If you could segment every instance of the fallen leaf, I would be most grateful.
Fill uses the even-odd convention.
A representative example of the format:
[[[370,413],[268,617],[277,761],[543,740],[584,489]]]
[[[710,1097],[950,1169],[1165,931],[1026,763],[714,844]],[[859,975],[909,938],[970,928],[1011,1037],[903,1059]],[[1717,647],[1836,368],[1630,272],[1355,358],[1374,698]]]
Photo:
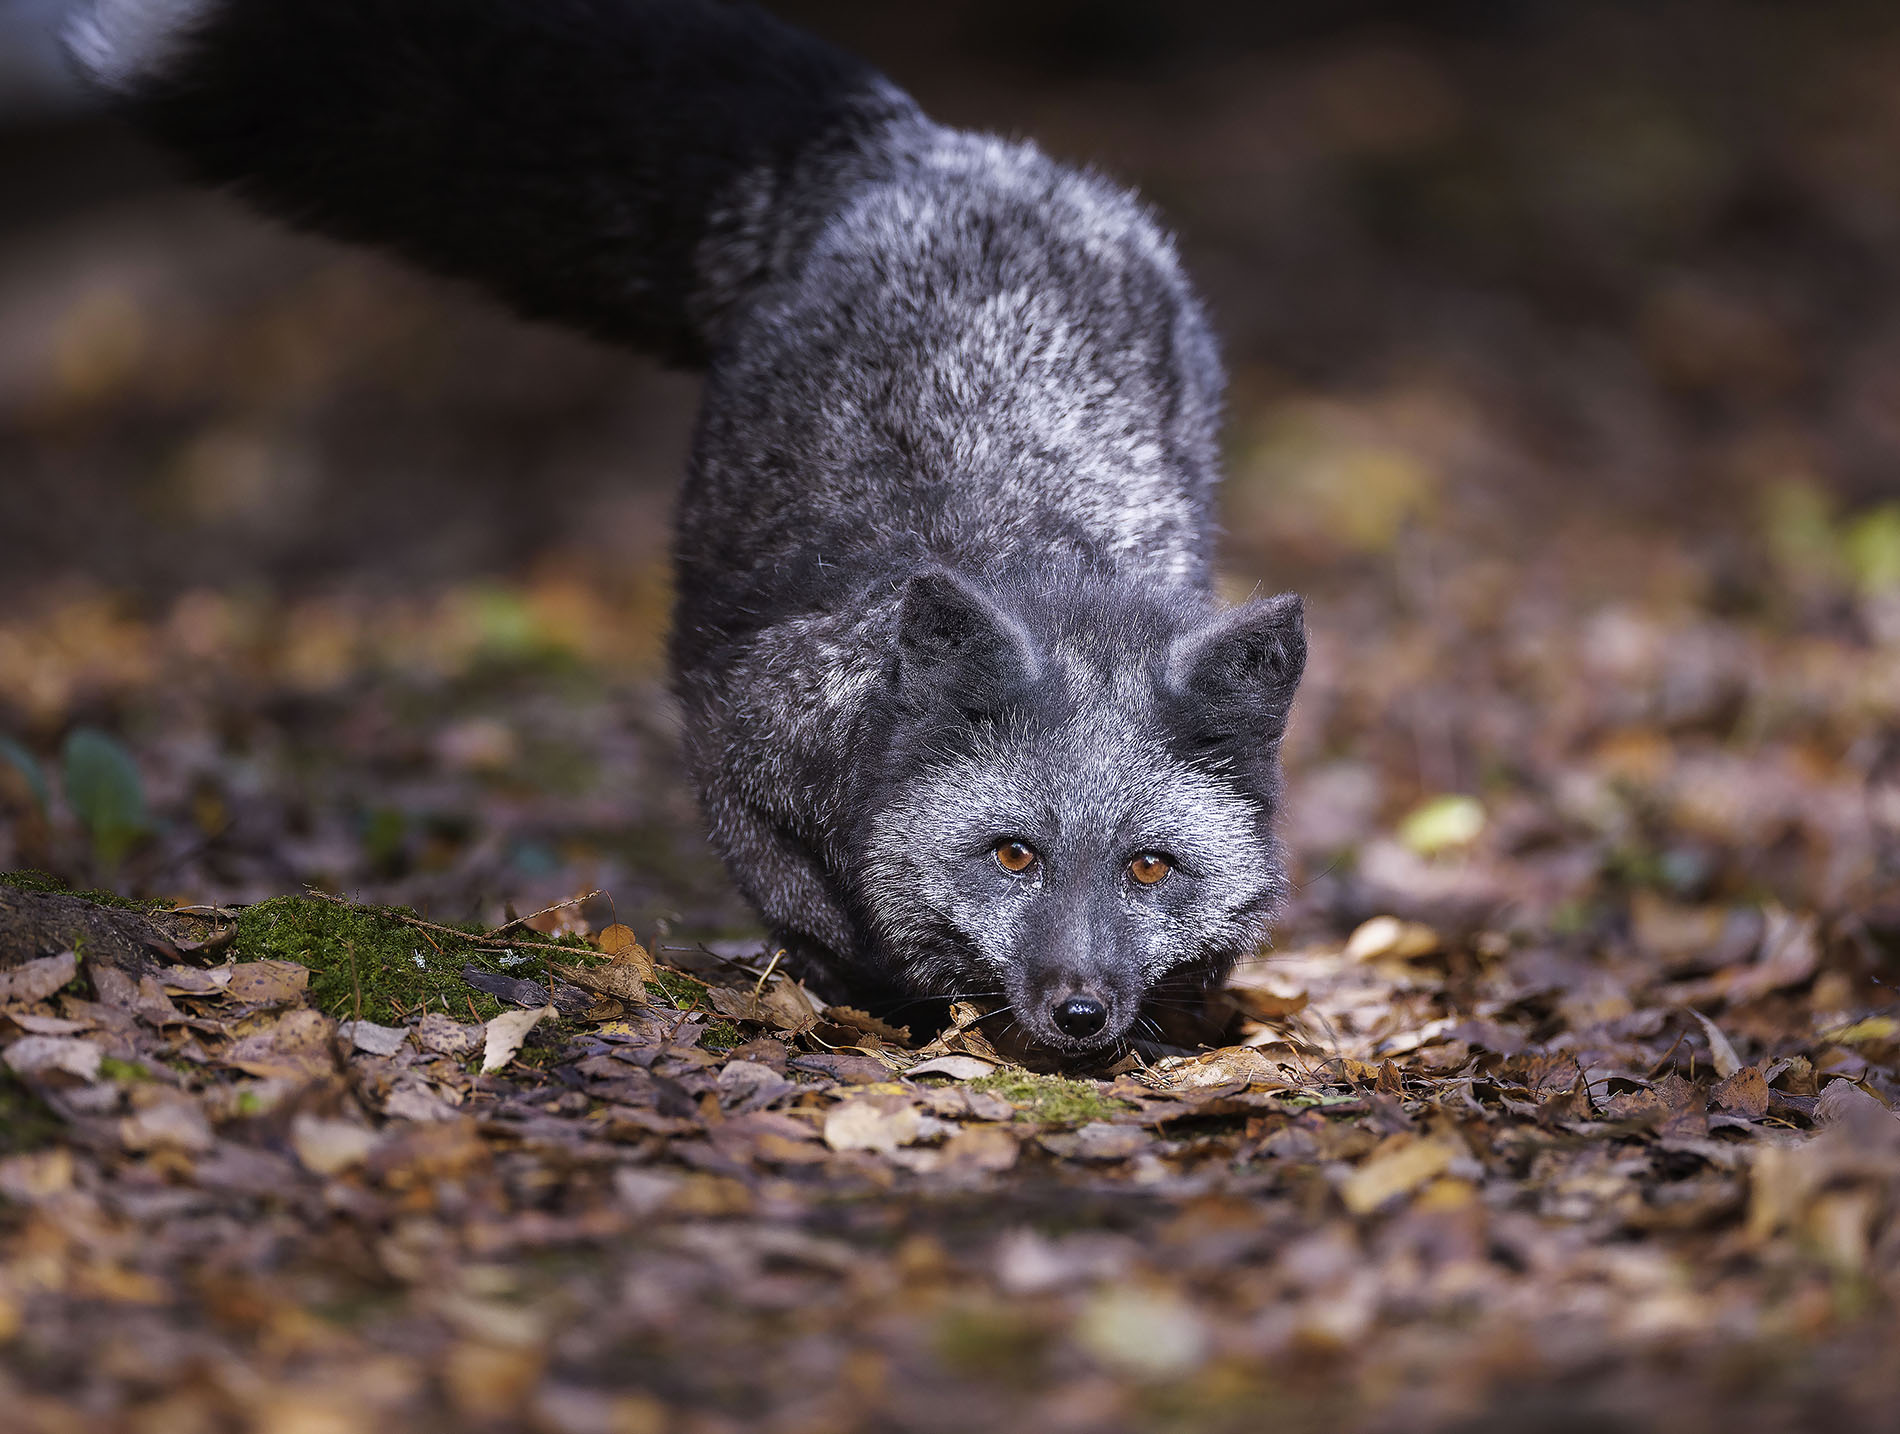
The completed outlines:
[[[321,1013],[306,1007],[286,1012],[271,1025],[242,1038],[220,1057],[221,1063],[263,1078],[311,1079],[329,1074],[336,1067],[332,1049],[333,1023]]]
[[[870,1096],[851,1099],[833,1107],[827,1114],[824,1129],[824,1140],[831,1149],[838,1151],[864,1150],[887,1153],[916,1140],[922,1132],[922,1117],[915,1107],[901,1096]]]
[[[1440,938],[1433,929],[1420,923],[1401,920],[1396,916],[1384,915],[1371,918],[1356,928],[1347,942],[1344,953],[1347,959],[1361,963],[1382,959],[1405,960],[1433,954],[1441,948]]]
[[[995,1173],[1011,1169],[1020,1156],[1020,1140],[1007,1126],[999,1124],[984,1124],[961,1129],[947,1140],[942,1149],[944,1169],[988,1172]]]
[[[46,1000],[77,975],[78,961],[75,952],[66,952],[29,961],[0,973],[0,1004],[28,1004]]]
[[[119,1130],[121,1143],[130,1151],[148,1151],[164,1148],[195,1154],[210,1150],[214,1139],[207,1117],[197,1101],[187,1098],[167,1097],[146,1106],[121,1120]]]
[[[0,1160],[0,1195],[22,1204],[33,1204],[62,1194],[72,1186],[75,1169],[74,1154],[68,1146],[58,1145],[43,1151],[10,1156]]]
[[[1711,1058],[1718,1076],[1726,1078],[1736,1073],[1743,1066],[1738,1055],[1725,1035],[1711,1019],[1698,1011],[1691,1009],[1690,1014],[1694,1016],[1703,1029],[1711,1050]]]
[[[1305,992],[1288,995],[1253,986],[1228,986],[1223,993],[1240,1009],[1244,1015],[1256,1021],[1276,1022],[1298,1013],[1308,1006],[1310,998]]]
[[[1106,1289],[1089,1300],[1076,1323],[1076,1341],[1096,1360],[1116,1371],[1147,1379],[1178,1379],[1203,1363],[1210,1349],[1209,1333],[1201,1316],[1174,1291],[1124,1286]]]
[[[1154,1145],[1154,1136],[1143,1127],[1095,1122],[1069,1132],[1047,1132],[1038,1138],[1043,1146],[1060,1157],[1091,1161],[1113,1161],[1125,1159]]]
[[[1481,835],[1486,825],[1486,815],[1482,804],[1469,795],[1451,794],[1432,798],[1410,812],[1400,823],[1397,834],[1403,845],[1423,856],[1431,856],[1469,845]]]
[[[485,1045],[482,1072],[489,1073],[504,1067],[518,1054],[529,1032],[542,1021],[557,1016],[552,1005],[539,1008],[508,1011],[488,1021],[485,1027]]]
[[[462,1023],[440,1013],[431,1012],[424,1015],[415,1029],[416,1039],[423,1050],[438,1055],[458,1056],[474,1048],[480,1038],[482,1027]]]
[[[1834,1080],[1823,1090],[1815,1111],[1816,1125],[1832,1126],[1844,1123],[1886,1135],[1886,1122],[1900,1118],[1877,1098],[1851,1080]]]
[[[654,977],[654,966],[642,948],[635,946],[624,951],[610,963],[581,966],[549,963],[557,975],[579,987],[620,1001],[641,1005],[652,1004],[647,982]],[[628,952],[639,953],[635,960]]]
[[[187,995],[214,995],[226,990],[234,968],[227,966],[204,968],[174,965],[164,968],[158,975],[168,993]]]
[[[639,949],[645,954],[631,928],[621,923],[614,923],[602,929],[597,938],[598,948],[609,957],[617,957],[625,951]]]
[[[27,1036],[9,1045],[3,1054],[7,1066],[17,1074],[35,1077],[58,1073],[89,1083],[97,1078],[103,1057],[101,1048],[89,1040],[54,1036]]]
[[[101,1004],[127,1009],[135,1007],[139,997],[138,983],[124,971],[105,962],[90,960],[87,964],[87,975]]]
[[[1351,1173],[1340,1187],[1340,1196],[1349,1211],[1356,1215],[1370,1214],[1394,1198],[1412,1191],[1445,1172],[1461,1152],[1448,1141],[1431,1138],[1417,1138],[1371,1156]]]
[[[292,1148],[306,1168],[321,1176],[331,1176],[365,1162],[377,1139],[375,1132],[352,1122],[300,1114],[292,1120],[289,1133]]]
[[[456,1118],[458,1110],[437,1092],[436,1087],[413,1077],[400,1081],[383,1101],[383,1114],[391,1119],[425,1123],[449,1121]]]
[[[735,1111],[748,1111],[761,1109],[798,1088],[771,1067],[743,1060],[730,1060],[719,1073],[717,1084],[721,1105]]]
[[[1733,968],[1720,977],[1723,992],[1731,1002],[1742,1001],[1806,982],[1814,973],[1820,959],[1819,919],[1812,915],[1797,915],[1773,906],[1763,911],[1765,924],[1755,964]]]
[[[853,1007],[832,1005],[823,1013],[826,1021],[859,1033],[871,1035],[888,1044],[907,1045],[911,1042],[910,1028],[894,1026],[866,1012]]]
[[[1163,1083],[1163,1089],[1184,1090],[1205,1089],[1233,1084],[1285,1088],[1293,1084],[1278,1064],[1260,1051],[1250,1047],[1236,1046],[1222,1048],[1199,1056],[1170,1058],[1157,1063],[1150,1069]],[[1366,1067],[1369,1073],[1376,1074],[1373,1067]]]
[[[247,1005],[290,1005],[300,1001],[309,981],[309,969],[293,963],[274,960],[263,960],[232,965],[224,993],[231,999]]]
[[[1822,1033],[1819,1038],[1833,1044],[1851,1046],[1861,1044],[1874,1044],[1893,1039],[1900,1031],[1900,1022],[1890,1016],[1874,1016],[1835,1027]]]
[[[956,1080],[971,1080],[987,1075],[998,1069],[998,1064],[974,1056],[962,1054],[951,1054],[933,1058],[911,1067],[906,1072],[907,1076],[940,1075]]]
[[[15,1011],[5,1012],[5,1018],[30,1035],[74,1035],[94,1028],[97,1023],[90,1020],[72,1020]]]
[[[1759,1066],[1747,1066],[1733,1072],[1711,1089],[1709,1100],[1717,1109],[1731,1112],[1749,1119],[1759,1119],[1767,1112],[1770,1091]]]
[[[359,1020],[338,1025],[338,1034],[350,1042],[354,1050],[379,1056],[391,1056],[401,1049],[408,1039],[409,1031],[405,1028],[383,1026],[371,1022]]]

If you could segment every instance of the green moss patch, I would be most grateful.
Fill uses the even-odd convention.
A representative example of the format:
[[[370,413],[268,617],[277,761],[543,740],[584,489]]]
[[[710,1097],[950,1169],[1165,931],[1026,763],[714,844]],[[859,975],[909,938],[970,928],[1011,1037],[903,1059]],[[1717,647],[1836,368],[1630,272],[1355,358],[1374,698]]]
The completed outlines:
[[[669,1003],[677,1009],[686,1010],[703,1001],[707,988],[704,983],[671,969],[662,967],[656,969],[653,978],[645,983],[650,994]]]
[[[101,1061],[99,1074],[104,1079],[120,1083],[142,1083],[151,1081],[155,1078],[151,1070],[138,1061],[130,1061],[106,1055]]]
[[[1005,1069],[971,1082],[971,1088],[1000,1096],[1016,1107],[1017,1118],[1053,1124],[1082,1124],[1103,1119],[1130,1108],[1126,1102],[1105,1097],[1097,1084],[1088,1081],[1035,1073],[1017,1069]]]
[[[425,1009],[488,1020],[503,1008],[492,996],[474,990],[461,977],[468,965],[522,979],[546,980],[545,953],[531,949],[511,953],[456,938],[451,923],[432,923],[441,929],[425,931],[401,919],[415,914],[406,909],[348,906],[315,898],[286,896],[249,906],[240,915],[234,949],[240,960],[278,959],[303,965],[311,971],[309,992],[312,1003],[332,1016],[349,1020],[360,1010],[362,1018],[386,1025]],[[575,938],[575,957],[585,957],[589,950]],[[480,936],[479,928],[465,927],[469,936]]]

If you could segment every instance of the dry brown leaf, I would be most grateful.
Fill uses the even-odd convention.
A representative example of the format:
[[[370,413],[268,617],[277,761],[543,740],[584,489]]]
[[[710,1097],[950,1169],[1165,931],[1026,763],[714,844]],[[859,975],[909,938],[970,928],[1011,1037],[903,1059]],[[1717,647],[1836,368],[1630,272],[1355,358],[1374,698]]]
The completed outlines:
[[[1769,1098],[1768,1087],[1759,1066],[1747,1066],[1733,1072],[1710,1090],[1709,1101],[1715,1108],[1751,1119],[1758,1119],[1766,1114]]]
[[[261,1077],[300,1080],[326,1075],[335,1068],[332,1046],[333,1022],[321,1013],[304,1007],[286,1012],[270,1025],[238,1040],[221,1056],[221,1064]]]
[[[780,973],[769,980],[759,998],[762,1010],[767,1019],[780,1030],[796,1032],[808,1029],[817,1019],[822,1007],[800,983]]]
[[[482,1027],[459,1022],[441,1013],[426,1013],[414,1031],[421,1049],[435,1054],[453,1056],[461,1055],[474,1048],[481,1034]]]
[[[911,1037],[910,1028],[894,1026],[862,1010],[853,1007],[832,1005],[824,1012],[824,1020],[847,1030],[876,1037],[880,1042],[904,1046],[910,1045]]]
[[[10,969],[0,971],[0,1004],[30,1004],[46,1000],[77,975],[78,961],[75,952],[67,952],[28,961]]]
[[[602,953],[615,958],[629,950],[640,950],[645,955],[632,929],[625,924],[615,923],[602,929],[597,938],[597,944]]]
[[[214,995],[223,991],[231,978],[233,967],[200,968],[174,965],[165,968],[158,974],[166,991],[171,994],[194,995]]]
[[[652,1003],[646,983],[654,976],[654,968],[643,949],[636,946],[628,949],[639,953],[636,958],[624,951],[612,961],[604,964],[570,965],[549,961],[550,968],[564,980],[595,994],[643,1006]]]
[[[277,960],[263,960],[233,965],[224,990],[229,999],[248,1005],[290,1005],[300,1001],[308,985],[309,970],[301,965]]]
[[[1310,998],[1306,992],[1287,995],[1252,986],[1230,986],[1223,992],[1243,1014],[1253,1020],[1263,1022],[1279,1021],[1298,1013],[1308,1006]]]
[[[1255,1085],[1273,1089],[1289,1088],[1297,1083],[1282,1067],[1256,1048],[1237,1046],[1223,1048],[1197,1056],[1172,1058],[1157,1063],[1151,1070],[1163,1083],[1161,1088],[1186,1090],[1203,1089],[1234,1084]],[[1367,1067],[1367,1071],[1377,1073],[1373,1067]]]
[[[942,1168],[946,1170],[978,1171],[996,1173],[1011,1169],[1020,1156],[1020,1140],[1008,1126],[999,1124],[975,1125],[961,1130],[947,1140],[942,1149]]]

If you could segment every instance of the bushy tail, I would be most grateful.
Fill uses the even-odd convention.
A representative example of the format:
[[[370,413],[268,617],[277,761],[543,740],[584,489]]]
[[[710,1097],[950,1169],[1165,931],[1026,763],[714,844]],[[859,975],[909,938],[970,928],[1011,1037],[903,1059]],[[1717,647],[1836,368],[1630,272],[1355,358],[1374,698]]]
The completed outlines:
[[[749,7],[699,0],[98,0],[68,27],[68,46],[85,70],[202,179],[234,188],[268,212],[305,227],[390,248],[425,267],[482,283],[529,316],[554,319],[680,362],[702,363],[717,346],[726,316],[787,263],[853,184],[878,171],[892,129],[921,122],[913,103],[869,67]]]

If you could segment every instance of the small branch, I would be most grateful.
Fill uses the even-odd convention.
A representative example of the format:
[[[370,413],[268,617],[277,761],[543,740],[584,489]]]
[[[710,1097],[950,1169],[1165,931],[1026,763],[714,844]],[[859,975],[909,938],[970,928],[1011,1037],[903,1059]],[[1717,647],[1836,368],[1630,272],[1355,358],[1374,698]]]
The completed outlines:
[[[523,925],[538,917],[576,905],[606,894],[601,888],[589,892],[550,906],[524,916],[514,918],[487,933],[487,937],[494,938],[516,926]]]
[[[308,886],[304,888],[310,897],[356,911],[388,917],[426,933],[433,932],[485,950],[507,950],[524,949],[561,952],[570,957],[586,953],[588,948],[500,937],[494,932],[483,934],[463,931],[383,908],[368,907]]]

